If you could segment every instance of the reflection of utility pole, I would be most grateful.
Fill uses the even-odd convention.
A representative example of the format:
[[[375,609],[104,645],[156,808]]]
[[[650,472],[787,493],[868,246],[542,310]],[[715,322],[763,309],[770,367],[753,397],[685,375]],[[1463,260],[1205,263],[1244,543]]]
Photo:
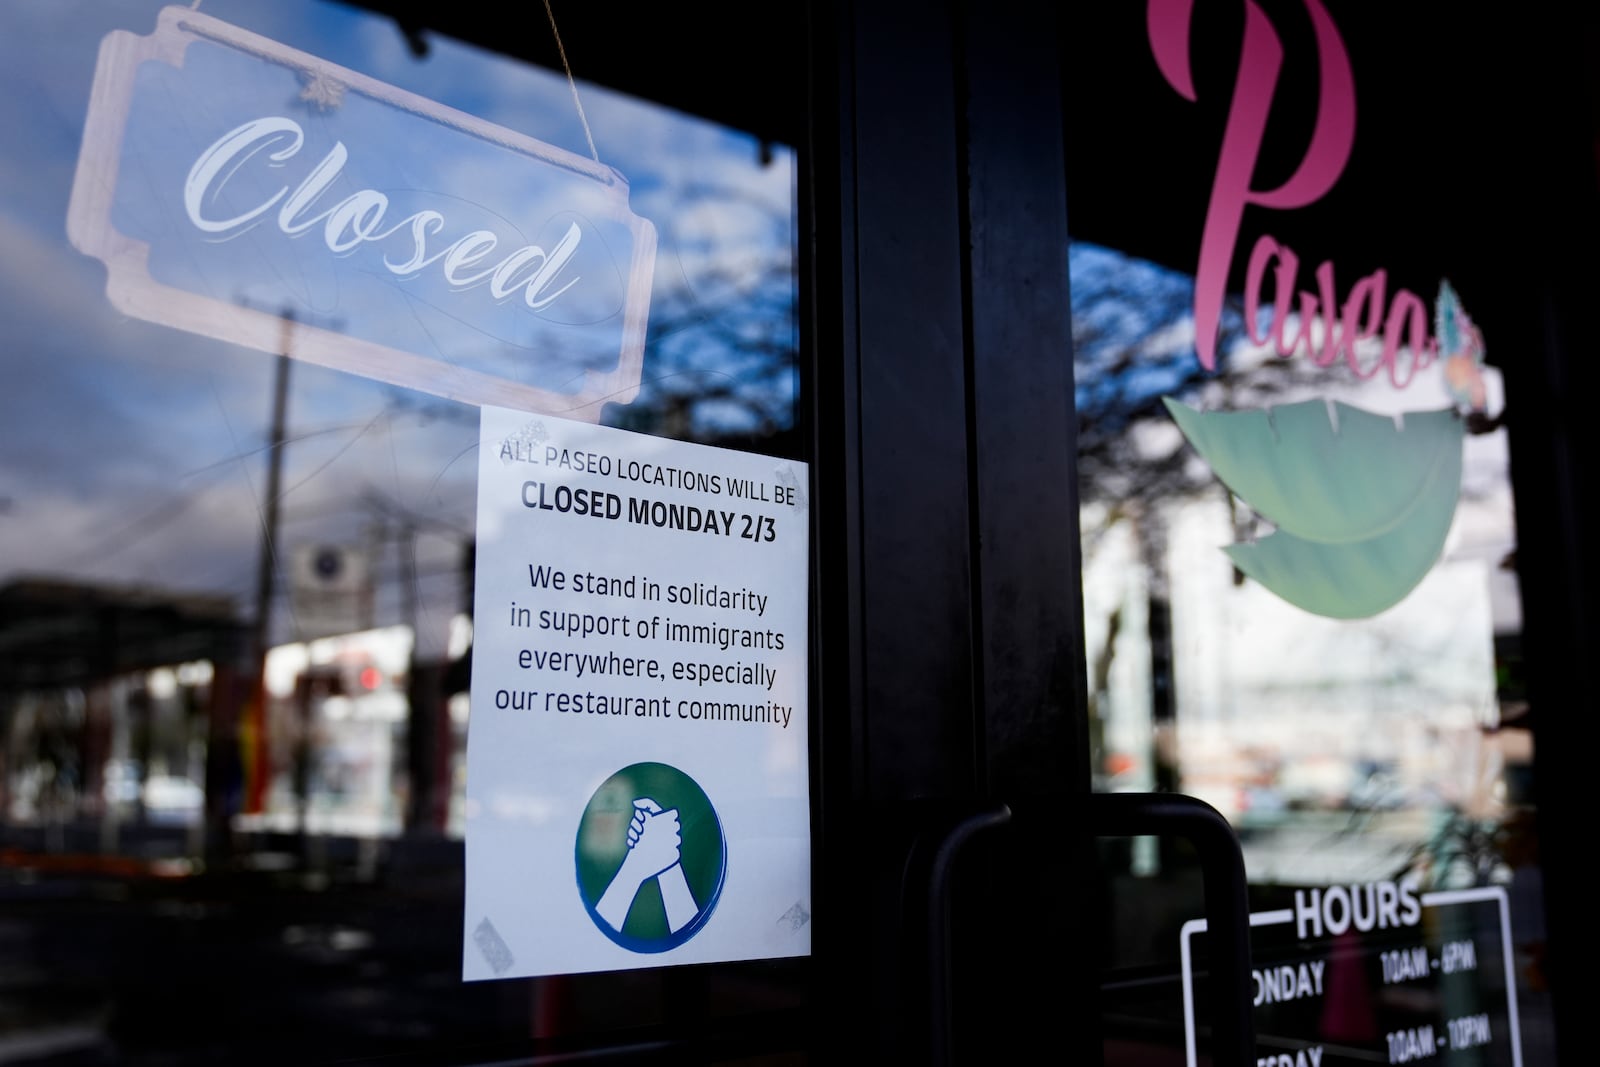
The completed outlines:
[[[406,807],[402,821],[406,835],[435,835],[443,831],[448,817],[453,736],[446,700],[446,664],[440,659],[425,659],[419,652],[421,641],[416,563],[418,535],[429,529],[455,537],[468,536],[454,525],[416,512],[369,489],[365,502],[380,518],[373,523],[379,539],[394,544],[397,556],[401,619],[413,634],[407,674],[407,722],[405,752]]]
[[[403,618],[413,634],[407,672],[406,778],[408,785],[403,824],[406,834],[429,834],[441,828],[434,818],[440,784],[435,769],[439,747],[443,707],[440,686],[441,671],[437,663],[424,663],[418,653],[420,640],[416,578],[416,524],[406,518],[400,525],[398,541]]]
[[[282,326],[280,349],[277,361],[268,455],[268,474],[263,511],[261,544],[258,559],[256,605],[250,664],[253,673],[244,734],[246,745],[246,793],[243,799],[243,811],[250,813],[263,811],[269,766],[266,705],[265,662],[271,640],[272,594],[276,565],[282,466],[286,434],[286,411],[290,362],[290,344],[295,321],[292,310],[286,308],[280,313]]]
[[[280,313],[281,329],[280,352],[277,360],[267,459],[268,474],[262,511],[255,611],[245,645],[234,664],[217,664],[206,747],[205,824],[208,851],[225,856],[231,852],[232,818],[241,809],[250,812],[260,811],[267,764],[265,658],[270,639],[271,599],[274,571],[287,403],[290,348],[295,316],[286,308]]]

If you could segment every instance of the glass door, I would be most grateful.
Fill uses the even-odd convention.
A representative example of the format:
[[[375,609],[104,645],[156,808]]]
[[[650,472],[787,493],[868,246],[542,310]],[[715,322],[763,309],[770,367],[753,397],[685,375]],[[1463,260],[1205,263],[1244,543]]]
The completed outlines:
[[[1561,710],[1588,655],[1582,336],[1592,268],[1549,266],[1595,219],[1578,35],[1439,9],[1402,17],[1313,1],[1104,5],[845,3],[683,9],[555,5],[516,20],[471,5],[215,0],[74,5],[26,0],[0,15],[4,92],[0,515],[0,1058],[54,1063],[1063,1062],[1140,1067],[1233,1062],[1289,1067],[1358,1063],[1547,1064],[1570,1046],[1573,978],[1586,947],[1567,844],[1586,830],[1555,787],[1581,778],[1586,745]],[[1498,48],[1512,87],[1459,68]]]
[[[1499,236],[1511,217],[1588,219],[1594,193],[1590,168],[1563,153],[1588,135],[1573,102],[1584,90],[1557,65],[1529,76],[1523,90],[1462,84],[1442,75],[1456,49],[1483,46],[1492,30],[1423,10],[1375,22],[1368,10],[1309,3],[1076,8],[1064,20],[1072,303],[1090,767],[1096,792],[1174,791],[1206,800],[1235,828],[1248,876],[1256,1062],[1265,1065],[1432,1062],[1513,1064],[1558,1063],[1563,980],[1550,946],[1583,930],[1551,921],[1569,898],[1548,862],[1578,826],[1562,815],[1570,727],[1532,709],[1563,706],[1565,654],[1528,638],[1559,625],[1550,564],[1532,551],[1566,521],[1546,505],[1575,486],[1531,471],[1556,439],[1573,446],[1546,377],[1573,357],[1547,328],[1559,315],[1558,282],[1519,273],[1541,254],[1532,227]],[[1169,840],[1118,837],[1099,843],[1106,888],[1102,1016],[1106,1064],[1203,1063],[1208,1052],[1206,969],[1214,956],[1194,856]],[[1479,122],[1492,100],[1506,114],[1542,106],[1548,180],[1533,178],[1515,125]],[[1394,167],[1419,134],[1432,143],[1482,145],[1481,166]],[[1494,47],[1514,65],[1561,50],[1541,32],[1519,26]]]
[[[565,1058],[794,1062],[810,1047],[809,613],[809,420],[800,348],[798,66],[806,37],[797,12],[773,22],[763,69],[725,59],[714,87],[687,76],[691,27],[574,8],[534,22],[435,5],[24,2],[0,14],[5,76],[0,261],[6,274],[0,487],[0,1060],[57,1063],[553,1062]],[[579,760],[519,734],[532,721],[612,745],[566,794],[549,785]],[[644,731],[685,738],[696,761],[657,774]],[[632,895],[602,893],[638,845],[659,867],[633,871]],[[723,771],[757,783],[732,796],[704,783]],[[737,557],[785,560],[736,583]],[[710,949],[732,923],[760,946]],[[620,556],[605,544],[625,534],[658,547]],[[580,940],[587,957],[557,961],[547,944]],[[501,753],[484,736],[497,728],[517,739]]]

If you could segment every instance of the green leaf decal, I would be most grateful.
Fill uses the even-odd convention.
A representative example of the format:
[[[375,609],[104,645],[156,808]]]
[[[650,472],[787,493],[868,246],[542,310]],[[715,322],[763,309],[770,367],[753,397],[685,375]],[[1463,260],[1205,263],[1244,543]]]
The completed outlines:
[[[1408,412],[1402,422],[1336,403],[1336,428],[1323,401],[1310,401],[1262,411],[1201,413],[1167,397],[1166,404],[1185,435],[1229,488],[1278,529],[1253,544],[1235,544],[1224,549],[1240,570],[1279,597],[1317,615],[1343,619],[1365,618],[1388,609],[1410,593],[1438,560],[1455,514],[1462,473],[1464,424],[1452,411]]]
[[[1163,401],[1187,438],[1227,486],[1276,527],[1306,541],[1341,544],[1367,540],[1402,526],[1430,493],[1440,492],[1447,482],[1452,513],[1459,482],[1464,423],[1450,410],[1405,413],[1402,428],[1392,418],[1336,402],[1337,429],[1323,400],[1313,400],[1260,411],[1201,413],[1169,397]]]

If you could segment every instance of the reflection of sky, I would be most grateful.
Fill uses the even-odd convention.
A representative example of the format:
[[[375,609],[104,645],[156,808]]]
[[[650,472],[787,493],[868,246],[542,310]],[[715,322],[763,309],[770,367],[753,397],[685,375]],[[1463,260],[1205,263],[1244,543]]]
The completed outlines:
[[[0,581],[35,572],[89,581],[233,593],[248,616],[260,530],[274,361],[272,356],[125,317],[107,303],[104,267],[67,244],[64,221],[100,39],[113,29],[149,34],[161,5],[149,2],[21,0],[0,12],[0,315],[6,325],[0,417]],[[763,167],[754,138],[590,86],[582,86],[583,102],[601,160],[629,178],[631,209],[656,224],[659,241],[643,402],[663,372],[680,381],[695,374],[761,382],[763,413],[792,426],[792,374],[753,373],[728,316],[757,307],[780,317],[766,329],[786,339],[793,335],[792,153]],[[279,554],[306,540],[354,541],[374,546],[388,583],[377,621],[392,621],[401,608],[395,581],[408,547],[414,550],[423,625],[444,633],[448,616],[463,604],[460,555],[472,532],[477,410],[297,362],[291,369]],[[426,59],[415,60],[393,24],[332,3],[254,3],[205,0],[202,12],[584,157],[589,149],[564,77],[436,38]],[[506,203],[522,179],[514,170],[447,157],[436,162],[441,183],[473,182],[486,203]],[[711,406],[700,416],[729,432],[750,431],[748,405]],[[278,632],[290,633],[281,599]],[[220,273],[209,282],[232,289]]]
[[[1159,396],[1186,391],[1189,385],[1208,376],[1198,365],[1193,344],[1193,278],[1092,244],[1076,241],[1068,250],[1073,323],[1076,405],[1081,416],[1111,428],[1123,426],[1128,415],[1149,407]],[[1224,310],[1223,327],[1225,333],[1238,329],[1239,316],[1230,308]]]

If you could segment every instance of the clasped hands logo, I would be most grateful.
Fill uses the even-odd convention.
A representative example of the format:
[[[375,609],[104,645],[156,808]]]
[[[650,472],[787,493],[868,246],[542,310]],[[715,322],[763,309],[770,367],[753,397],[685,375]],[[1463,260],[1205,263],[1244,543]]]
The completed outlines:
[[[580,821],[575,850],[578,888],[585,907],[598,929],[615,943],[633,952],[665,952],[686,942],[704,927],[719,899],[726,871],[726,843],[719,819],[706,794],[694,780],[676,768],[660,763],[637,763],[616,772],[595,791]]]

